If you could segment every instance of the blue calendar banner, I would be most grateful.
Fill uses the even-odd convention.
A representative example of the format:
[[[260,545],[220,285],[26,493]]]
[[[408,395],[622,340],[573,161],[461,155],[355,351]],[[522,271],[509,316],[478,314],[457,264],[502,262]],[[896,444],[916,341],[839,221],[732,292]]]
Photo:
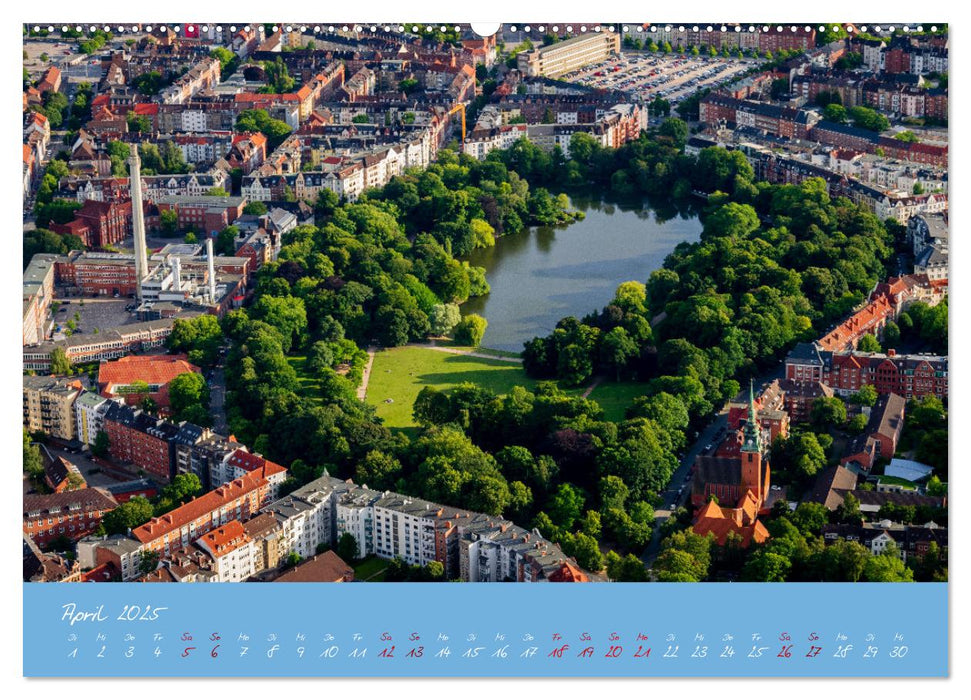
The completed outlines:
[[[595,585],[461,584],[87,584],[24,584],[24,675],[37,677],[274,676],[390,677],[565,676],[607,677],[718,676],[812,677],[817,676],[917,677],[944,676],[948,673],[947,584],[611,584]]]

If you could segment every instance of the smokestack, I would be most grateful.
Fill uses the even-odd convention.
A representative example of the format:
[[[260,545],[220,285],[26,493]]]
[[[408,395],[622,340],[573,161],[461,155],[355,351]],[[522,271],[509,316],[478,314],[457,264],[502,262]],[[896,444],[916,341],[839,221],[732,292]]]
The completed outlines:
[[[142,295],[141,284],[147,274],[147,248],[146,244],[140,172],[140,158],[138,154],[138,148],[137,144],[131,144],[128,162],[130,171],[130,189],[132,204],[133,233],[135,253],[136,287],[136,297],[138,302],[142,302]]]
[[[208,237],[206,242],[208,262],[209,291],[211,303],[216,304],[216,285],[214,265],[213,240],[212,236]]]
[[[182,291],[181,286],[181,262],[180,258],[173,256],[171,261],[171,265],[173,273],[173,290],[177,292]]]

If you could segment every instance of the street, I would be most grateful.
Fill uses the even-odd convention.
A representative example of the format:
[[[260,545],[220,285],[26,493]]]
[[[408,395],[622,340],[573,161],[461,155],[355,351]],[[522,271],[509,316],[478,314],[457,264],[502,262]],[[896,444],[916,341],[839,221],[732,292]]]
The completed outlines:
[[[213,418],[213,430],[221,435],[228,435],[228,427],[226,419],[225,406],[226,387],[224,369],[224,356],[221,355],[217,364],[211,373],[209,382],[210,394],[210,412]]]
[[[727,428],[728,403],[726,403],[715,417],[700,433],[698,437],[685,453],[681,463],[672,476],[667,489],[661,493],[662,503],[661,507],[655,510],[655,522],[651,541],[640,558],[649,569],[658,555],[661,539],[661,526],[677,508],[690,500],[691,492],[691,484],[689,478],[692,466],[698,455],[706,451],[706,447],[710,444],[717,450],[717,445],[724,437],[724,432]],[[784,376],[784,369],[781,363],[776,369],[755,379],[756,391],[767,384]],[[747,388],[741,393],[747,393]]]

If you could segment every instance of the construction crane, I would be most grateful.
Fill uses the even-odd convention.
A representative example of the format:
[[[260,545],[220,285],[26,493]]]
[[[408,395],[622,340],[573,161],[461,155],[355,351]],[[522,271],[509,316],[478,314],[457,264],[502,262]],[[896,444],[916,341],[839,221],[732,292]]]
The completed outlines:
[[[464,146],[466,135],[466,112],[464,103],[459,103],[448,112],[448,116],[460,111],[461,113],[461,144]]]

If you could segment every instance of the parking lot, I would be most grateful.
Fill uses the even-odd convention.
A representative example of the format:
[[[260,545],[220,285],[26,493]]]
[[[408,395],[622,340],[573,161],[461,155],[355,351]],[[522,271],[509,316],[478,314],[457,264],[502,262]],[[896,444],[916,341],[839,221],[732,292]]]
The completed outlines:
[[[706,87],[713,89],[738,77],[751,67],[752,63],[741,59],[717,57],[624,53],[597,64],[591,65],[562,77],[561,79],[597,88],[619,90],[640,96],[646,101],[652,100],[657,96],[664,98],[674,106],[695,92]]]
[[[125,298],[87,298],[81,299],[77,297],[65,298],[56,299],[59,307],[54,315],[55,321],[55,335],[59,325],[62,330],[68,328],[68,321],[74,321],[76,328],[71,332],[75,334],[101,332],[134,322],[136,317],[125,308],[132,304],[132,300]]]

